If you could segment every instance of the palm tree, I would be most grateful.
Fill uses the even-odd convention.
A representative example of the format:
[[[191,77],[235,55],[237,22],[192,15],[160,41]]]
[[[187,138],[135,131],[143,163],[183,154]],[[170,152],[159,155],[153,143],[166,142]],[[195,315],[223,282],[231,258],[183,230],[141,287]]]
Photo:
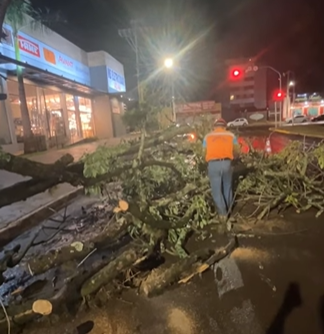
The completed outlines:
[[[9,6],[12,0],[2,0],[0,6],[0,32],[2,35],[2,29],[6,13]]]
[[[30,25],[36,27],[37,23],[41,25],[39,20],[37,20],[39,12],[34,9],[31,4],[28,0],[12,0],[7,10],[5,18],[11,25],[14,42],[15,53],[15,57],[17,61],[21,60],[18,35],[20,30],[25,26]],[[24,139],[31,138],[33,134],[31,127],[30,117],[27,104],[26,97],[23,75],[23,69],[21,66],[17,66],[16,70],[18,82],[19,97],[23,129]]]

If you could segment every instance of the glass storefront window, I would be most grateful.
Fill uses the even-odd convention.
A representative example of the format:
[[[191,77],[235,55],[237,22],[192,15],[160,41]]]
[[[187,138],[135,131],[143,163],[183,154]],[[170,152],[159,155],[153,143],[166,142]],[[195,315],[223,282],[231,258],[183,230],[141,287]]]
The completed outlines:
[[[93,118],[91,103],[91,100],[87,98],[81,97],[79,97],[79,106],[81,123],[83,135],[84,138],[94,137]]]
[[[45,117],[44,116],[37,100],[37,90],[35,85],[25,84],[25,88],[26,98],[28,108],[32,130],[35,135],[44,135],[46,131]],[[23,131],[21,111],[20,106],[20,102],[18,90],[18,82],[11,80],[7,81],[9,100],[15,128],[15,133],[17,137],[17,142],[23,142]]]
[[[70,139],[71,143],[77,142],[77,141],[81,139],[80,132],[81,132],[78,126],[78,122],[76,112],[74,101],[74,96],[72,95],[66,94],[66,102],[68,117],[68,123],[70,134]]]
[[[70,142],[75,142],[83,138],[94,137],[93,117],[91,99],[65,94],[67,115],[63,114],[63,110],[61,98],[63,95],[57,91],[44,88],[25,83],[26,98],[29,111],[32,130],[35,135],[45,135],[48,140],[50,147],[55,146],[56,141],[67,137],[64,119],[68,122],[68,126],[70,134]],[[11,80],[7,80],[8,89],[8,93],[15,127],[15,131],[18,142],[23,142],[23,130],[17,81]]]
[[[54,91],[47,89],[41,89],[41,94],[40,98],[41,102],[41,107],[45,115],[46,119],[48,134],[48,138],[59,137],[63,137],[66,135],[65,130],[63,114],[61,103],[60,94]]]

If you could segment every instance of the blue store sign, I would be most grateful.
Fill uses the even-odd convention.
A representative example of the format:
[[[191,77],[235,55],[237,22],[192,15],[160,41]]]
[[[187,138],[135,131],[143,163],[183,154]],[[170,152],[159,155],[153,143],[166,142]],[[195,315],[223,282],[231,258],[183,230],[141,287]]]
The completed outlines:
[[[108,76],[108,91],[111,93],[121,92],[125,92],[126,90],[125,80],[124,76],[121,75],[109,68],[107,68]]]
[[[66,78],[88,86],[91,86],[89,68],[85,65],[71,58],[26,34],[22,33],[19,33],[18,38],[19,50],[20,48],[21,61],[29,64],[35,67]],[[6,35],[4,42],[0,44],[0,53],[12,59],[15,59],[15,55],[13,43],[12,28],[6,24],[4,26],[4,32]],[[11,70],[15,69],[15,65],[11,64],[0,65],[7,70]]]

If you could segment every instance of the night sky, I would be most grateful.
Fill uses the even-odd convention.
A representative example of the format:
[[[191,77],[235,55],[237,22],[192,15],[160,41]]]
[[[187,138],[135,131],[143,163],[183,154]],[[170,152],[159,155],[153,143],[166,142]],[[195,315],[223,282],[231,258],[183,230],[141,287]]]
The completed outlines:
[[[47,7],[53,11],[61,13],[59,22],[53,23],[52,28],[65,37],[87,51],[104,50],[108,52],[124,64],[128,89],[135,85],[135,54],[125,41],[118,36],[118,29],[129,27],[130,19],[140,19],[143,26],[148,28],[144,36],[142,49],[145,65],[142,71],[148,73],[156,68],[163,57],[169,54],[182,54],[178,59],[183,86],[190,88],[196,98],[213,98],[221,84],[224,66],[223,62],[225,58],[255,57],[265,65],[270,65],[283,72],[289,70],[295,73],[297,85],[297,92],[324,92],[324,0],[166,0],[33,0],[33,4]]]

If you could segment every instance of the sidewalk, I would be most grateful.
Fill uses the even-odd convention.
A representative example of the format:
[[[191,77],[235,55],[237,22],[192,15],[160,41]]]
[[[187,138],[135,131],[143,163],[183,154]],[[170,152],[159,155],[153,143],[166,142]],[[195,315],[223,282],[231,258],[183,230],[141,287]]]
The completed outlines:
[[[94,142],[83,144],[77,145],[70,147],[57,150],[51,150],[25,156],[27,158],[31,160],[43,163],[48,164],[54,163],[64,155],[68,153],[74,157],[75,162],[79,160],[86,153],[91,153],[95,151],[97,147],[103,145],[111,147],[118,145],[122,140],[127,139],[131,139],[139,136],[136,134],[131,134],[123,137],[100,140]]]
[[[80,188],[75,188],[69,184],[63,183],[43,193],[38,194],[29,198],[25,201],[18,202],[0,209],[0,234],[16,225],[17,222],[26,224],[37,211],[42,210],[49,205],[54,205],[58,202],[64,202],[64,198],[71,199],[80,195]],[[130,135],[119,138],[114,138],[107,140],[102,140],[95,142],[80,145],[58,150],[52,150],[27,156],[26,158],[43,163],[50,164],[55,162],[65,154],[70,153],[74,158],[76,162],[82,157],[84,153],[90,153],[95,151],[97,147],[101,145],[114,146],[119,144],[124,139],[133,138],[137,135]],[[29,177],[25,177],[20,175],[2,170],[0,170],[0,189],[8,187],[20,182],[26,181],[30,179]]]
[[[299,136],[313,138],[320,139],[324,139],[324,125],[310,124],[306,124],[302,125],[288,125],[277,128],[270,128],[270,132],[271,131],[282,134],[293,136]]]

